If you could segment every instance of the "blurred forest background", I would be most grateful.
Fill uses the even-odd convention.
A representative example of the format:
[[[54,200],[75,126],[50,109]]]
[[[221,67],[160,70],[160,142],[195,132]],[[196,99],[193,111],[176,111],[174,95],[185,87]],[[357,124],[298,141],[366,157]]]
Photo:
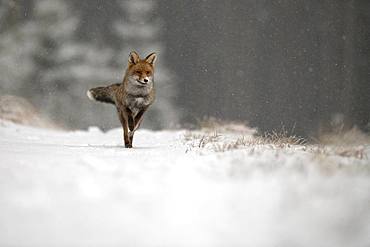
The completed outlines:
[[[313,135],[336,128],[351,128],[355,126],[369,132],[370,105],[370,0],[272,0],[231,0],[176,1],[170,0],[153,1],[149,0],[110,1],[96,0],[0,0],[0,95],[11,94],[26,98],[51,119],[70,128],[86,128],[94,124],[106,129],[121,125],[112,106],[95,103],[88,100],[85,93],[88,88],[121,81],[129,51],[136,50],[143,56],[152,51],[158,52],[158,65],[156,74],[157,100],[144,121],[146,127],[157,129],[195,124],[205,116],[228,120],[245,121],[263,131],[286,129],[303,136]]]

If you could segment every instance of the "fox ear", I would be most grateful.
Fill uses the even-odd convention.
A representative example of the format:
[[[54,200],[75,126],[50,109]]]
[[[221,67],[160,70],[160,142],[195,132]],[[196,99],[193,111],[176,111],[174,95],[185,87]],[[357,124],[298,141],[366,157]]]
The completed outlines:
[[[155,62],[157,57],[156,54],[157,53],[152,52],[154,53],[149,54],[145,59],[145,61],[152,65],[154,65]]]
[[[134,64],[138,63],[140,59],[138,54],[134,51],[130,52],[128,61],[129,61],[130,64]]]

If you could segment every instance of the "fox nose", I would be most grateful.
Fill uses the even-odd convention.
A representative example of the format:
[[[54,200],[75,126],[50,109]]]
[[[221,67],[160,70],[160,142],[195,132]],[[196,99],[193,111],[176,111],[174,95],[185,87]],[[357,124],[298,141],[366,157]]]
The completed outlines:
[[[148,81],[148,79],[145,78],[144,81],[146,84]]]

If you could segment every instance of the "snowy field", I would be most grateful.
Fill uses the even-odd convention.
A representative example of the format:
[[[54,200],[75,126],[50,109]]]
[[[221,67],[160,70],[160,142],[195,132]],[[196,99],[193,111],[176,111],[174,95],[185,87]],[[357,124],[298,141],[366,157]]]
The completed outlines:
[[[133,149],[123,149],[120,128],[104,133],[95,127],[85,131],[66,132],[33,128],[2,122],[0,128],[0,246],[209,246],[302,246],[365,247],[370,245],[370,146],[353,147],[350,151],[317,150],[313,147],[298,145],[286,145],[282,147],[267,144],[243,145],[230,148],[237,135],[229,133],[210,134],[205,138],[201,132],[173,131],[154,132],[146,130],[137,131]]]

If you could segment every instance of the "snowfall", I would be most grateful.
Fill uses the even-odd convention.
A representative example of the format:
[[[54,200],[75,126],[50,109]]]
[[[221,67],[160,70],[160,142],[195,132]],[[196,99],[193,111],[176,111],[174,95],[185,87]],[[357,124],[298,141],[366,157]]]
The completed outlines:
[[[370,246],[370,146],[361,146],[361,156],[309,151],[303,145],[290,145],[283,147],[256,144],[240,148],[223,150],[210,143],[202,144],[201,131],[192,134],[185,130],[171,131],[158,131],[140,130],[135,134],[134,149],[123,149],[121,128],[103,132],[94,126],[85,131],[70,131],[39,129],[6,122],[0,122],[0,246],[180,246],[310,246],[361,247]],[[217,146],[237,137],[235,133],[217,133]]]

